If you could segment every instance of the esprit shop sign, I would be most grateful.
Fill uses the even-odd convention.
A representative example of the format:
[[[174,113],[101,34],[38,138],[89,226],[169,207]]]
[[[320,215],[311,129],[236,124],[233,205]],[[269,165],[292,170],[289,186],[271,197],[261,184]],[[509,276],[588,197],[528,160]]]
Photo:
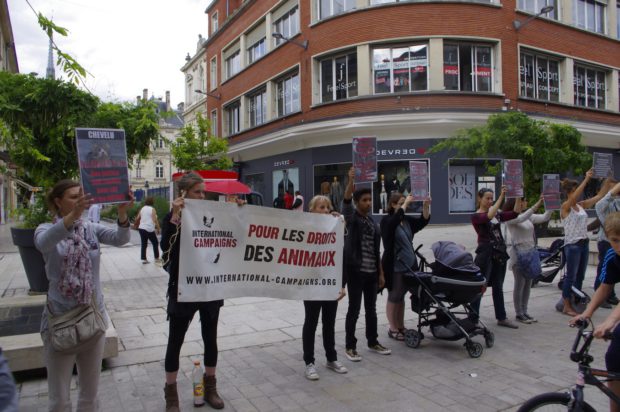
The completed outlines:
[[[424,148],[397,148],[393,149],[377,149],[377,156],[387,157],[398,156],[409,155],[424,154],[426,149]]]

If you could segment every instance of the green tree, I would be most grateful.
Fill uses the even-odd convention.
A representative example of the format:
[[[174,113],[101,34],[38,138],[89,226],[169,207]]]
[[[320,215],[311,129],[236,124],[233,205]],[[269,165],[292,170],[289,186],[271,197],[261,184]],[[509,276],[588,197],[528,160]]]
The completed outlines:
[[[534,120],[519,111],[491,115],[485,125],[462,130],[452,137],[439,142],[430,149],[430,153],[448,150],[455,152],[457,156],[468,158],[487,158],[494,155],[509,159],[521,159],[523,163],[525,194],[530,202],[538,198],[541,192],[542,175],[546,173],[563,173],[571,171],[579,176],[591,167],[592,157],[581,142],[582,137],[579,131],[571,126]],[[501,163],[494,166],[487,164],[489,172],[495,174],[500,172]]]
[[[20,167],[20,176],[35,186],[49,187],[61,178],[77,178],[79,170],[75,140],[75,127],[125,128],[129,161],[136,155],[147,155],[151,142],[159,138],[159,130],[154,106],[146,103],[132,107],[128,104],[101,103],[98,98],[80,89],[74,84],[62,81],[39,78],[34,76],[0,72],[0,122],[4,124],[0,129],[0,141],[5,147],[12,162]]]
[[[196,125],[188,124],[181,129],[181,134],[171,148],[173,163],[179,170],[227,170],[231,168],[233,164],[231,159],[227,157],[228,143],[226,139],[212,135],[211,128],[209,120],[204,118],[198,113]]]

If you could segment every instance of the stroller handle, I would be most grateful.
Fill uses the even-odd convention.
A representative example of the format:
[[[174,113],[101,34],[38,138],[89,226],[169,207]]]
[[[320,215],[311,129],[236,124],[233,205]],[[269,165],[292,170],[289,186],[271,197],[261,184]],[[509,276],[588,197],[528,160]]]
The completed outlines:
[[[429,262],[425,259],[424,255],[423,255],[419,252],[420,250],[423,246],[423,244],[420,244],[414,251],[415,254],[420,260],[423,265],[423,266],[420,267],[425,267],[429,265]]]

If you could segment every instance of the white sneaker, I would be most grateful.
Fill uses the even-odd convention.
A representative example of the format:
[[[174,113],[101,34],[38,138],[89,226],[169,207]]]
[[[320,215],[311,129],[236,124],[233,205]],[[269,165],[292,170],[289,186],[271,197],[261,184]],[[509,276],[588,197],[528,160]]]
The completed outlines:
[[[327,369],[330,369],[337,373],[342,374],[348,373],[348,369],[340,362],[336,360],[331,362],[329,360],[325,365]]]
[[[319,376],[316,369],[314,364],[312,363],[306,365],[305,370],[305,377],[310,380],[318,380]]]
[[[148,260],[144,259],[142,261],[143,264],[147,264],[150,262]]]
[[[362,358],[360,354],[354,349],[346,349],[345,354],[348,359],[353,362],[358,362],[362,360]]]

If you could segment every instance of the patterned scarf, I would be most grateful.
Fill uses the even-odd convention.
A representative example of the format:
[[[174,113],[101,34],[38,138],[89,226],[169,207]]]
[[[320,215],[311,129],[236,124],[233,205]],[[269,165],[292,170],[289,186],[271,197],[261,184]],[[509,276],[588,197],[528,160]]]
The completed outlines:
[[[61,248],[65,250],[65,254],[63,258],[59,286],[60,293],[65,297],[70,298],[75,297],[80,304],[87,304],[90,302],[93,290],[93,285],[92,262],[89,255],[90,245],[85,239],[86,229],[81,218],[73,223],[73,230],[68,237],[60,242]],[[61,218],[56,216],[54,223]]]

